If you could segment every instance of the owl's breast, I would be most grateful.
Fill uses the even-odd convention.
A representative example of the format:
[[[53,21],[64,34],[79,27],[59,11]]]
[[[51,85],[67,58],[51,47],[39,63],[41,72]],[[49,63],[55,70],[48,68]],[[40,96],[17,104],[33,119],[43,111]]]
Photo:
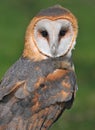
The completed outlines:
[[[47,60],[39,62],[34,62],[29,66],[28,70],[27,85],[28,91],[32,92],[33,91],[36,89],[35,86],[36,83],[40,81],[41,83],[42,78],[44,80],[47,76],[47,75],[51,73],[55,70],[57,69],[54,62],[51,62]]]
[[[62,71],[62,70],[65,72],[67,72],[63,70],[69,70],[71,69],[71,64],[68,60],[67,62],[66,59],[46,59],[48,60],[44,60],[39,62],[34,62],[30,63],[30,65],[26,68],[28,69],[27,80],[27,87],[29,92],[30,92],[34,91],[37,87],[38,86],[38,87],[41,85],[34,85],[39,83],[38,82],[41,84],[43,83],[41,82],[45,82],[45,81],[48,76],[48,75],[53,74],[54,76],[50,78],[53,79],[55,77],[56,77],[56,81],[58,77],[62,78],[60,77],[61,73],[60,72],[55,74],[53,73],[57,71],[55,70],[59,70],[58,69]]]

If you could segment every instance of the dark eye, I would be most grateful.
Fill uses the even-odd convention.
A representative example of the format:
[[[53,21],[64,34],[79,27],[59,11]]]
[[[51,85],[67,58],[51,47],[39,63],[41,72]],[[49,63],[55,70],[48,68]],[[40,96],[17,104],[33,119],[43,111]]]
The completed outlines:
[[[43,37],[48,37],[48,32],[45,30],[40,32]]]
[[[59,35],[60,37],[65,36],[65,35],[67,31],[65,30],[60,30]]]

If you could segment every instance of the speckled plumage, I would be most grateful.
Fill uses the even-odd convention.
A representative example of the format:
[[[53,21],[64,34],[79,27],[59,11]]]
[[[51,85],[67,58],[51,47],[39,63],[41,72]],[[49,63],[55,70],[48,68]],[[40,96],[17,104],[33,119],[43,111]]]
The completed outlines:
[[[0,85],[0,100],[1,98],[0,105],[0,113],[1,111],[0,118],[0,128],[2,129],[4,124],[8,130],[12,130],[9,127],[11,123],[15,124],[16,126],[16,120],[20,118],[21,122],[18,122],[18,126],[22,124],[19,123],[27,121],[27,124],[31,124],[31,128],[33,127],[34,123],[32,124],[33,116],[37,116],[35,120],[39,119],[38,118],[37,114],[38,112],[38,116],[43,111],[47,111],[44,109],[49,109],[48,112],[50,112],[50,109],[53,109],[50,114],[51,115],[46,114],[46,118],[50,118],[51,122],[51,124],[58,118],[56,115],[54,119],[53,113],[55,115],[58,110],[58,115],[72,104],[76,83],[76,78],[74,73],[72,69],[72,64],[73,66],[71,59],[64,58],[54,59],[44,60],[41,62],[34,62],[26,58],[21,57],[7,72],[2,80],[1,84]],[[61,77],[57,79],[48,79],[48,75],[53,73],[53,72],[58,69],[59,69],[63,71],[63,73]],[[13,87],[18,83],[22,83],[17,86],[18,87],[13,89]],[[43,119],[42,124],[46,123],[45,122],[43,114],[42,121]],[[65,84],[70,85],[69,89]],[[63,64],[69,64],[66,69],[66,65]],[[60,83],[64,82],[64,85],[64,86]],[[23,130],[25,126],[22,126]],[[65,93],[67,94],[65,97]],[[35,84],[39,83],[38,84],[38,85]],[[41,79],[40,81],[38,80]],[[26,91],[25,93],[23,92]],[[7,119],[6,117],[7,114]],[[28,125],[27,128],[28,130]]]
[[[31,30],[31,24],[30,24],[27,31],[25,41],[25,47],[23,53],[23,55],[17,60],[15,64],[13,64],[5,74],[1,81],[0,86],[0,130],[48,130],[53,123],[57,120],[65,109],[69,109],[72,105],[75,95],[77,88],[76,77],[74,69],[74,67],[71,56],[69,57],[66,55],[54,58],[46,56],[39,51],[33,41],[30,44]],[[39,16],[40,18],[42,12],[43,16],[48,11],[47,15],[49,18],[50,12],[54,12],[51,14],[55,16],[54,11],[58,7],[59,9],[59,13],[56,13],[59,15],[62,10],[66,15],[66,11],[69,13],[68,10],[65,10],[58,6],[54,6],[48,10],[40,12],[37,16],[37,20]]]

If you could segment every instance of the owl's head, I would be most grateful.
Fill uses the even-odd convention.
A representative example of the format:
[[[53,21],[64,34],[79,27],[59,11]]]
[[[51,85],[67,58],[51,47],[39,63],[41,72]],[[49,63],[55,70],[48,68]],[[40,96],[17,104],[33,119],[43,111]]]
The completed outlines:
[[[50,8],[41,11],[33,18],[28,27],[26,32],[25,43],[25,47],[23,55],[24,57],[28,57],[35,60],[40,60],[45,59],[50,57],[54,58],[63,56],[67,55],[69,57],[71,56],[71,52],[74,47],[75,46],[78,29],[77,21],[74,15],[68,10],[60,6],[54,6],[52,7],[48,7]]]

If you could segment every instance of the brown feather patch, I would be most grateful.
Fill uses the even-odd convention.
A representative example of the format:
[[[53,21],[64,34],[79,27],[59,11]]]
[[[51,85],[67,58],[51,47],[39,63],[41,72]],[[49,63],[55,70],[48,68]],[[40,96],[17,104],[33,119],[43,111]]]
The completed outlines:
[[[49,74],[46,79],[49,80],[54,80],[59,79],[68,72],[67,71],[67,70],[58,69],[56,70],[52,73]]]

